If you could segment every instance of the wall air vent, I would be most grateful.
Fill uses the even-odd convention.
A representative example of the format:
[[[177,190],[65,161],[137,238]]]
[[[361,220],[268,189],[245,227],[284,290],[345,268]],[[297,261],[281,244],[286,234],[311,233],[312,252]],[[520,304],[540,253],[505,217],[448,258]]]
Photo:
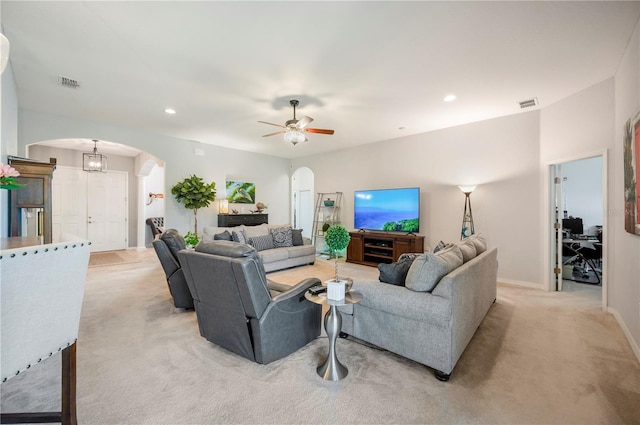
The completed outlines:
[[[58,82],[61,86],[70,88],[75,89],[79,88],[81,86],[80,85],[79,81],[73,79],[68,77],[60,76],[58,78]]]
[[[521,109],[523,109],[531,107],[538,105],[538,100],[537,98],[533,98],[531,99],[530,99],[519,102]]]

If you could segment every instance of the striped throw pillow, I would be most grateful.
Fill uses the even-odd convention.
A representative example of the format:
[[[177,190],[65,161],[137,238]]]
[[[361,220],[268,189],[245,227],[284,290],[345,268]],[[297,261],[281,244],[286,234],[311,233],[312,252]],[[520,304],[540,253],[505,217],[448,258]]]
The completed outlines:
[[[257,251],[261,251],[274,248],[274,244],[272,234],[262,236],[258,236],[249,238],[249,244],[254,247]]]

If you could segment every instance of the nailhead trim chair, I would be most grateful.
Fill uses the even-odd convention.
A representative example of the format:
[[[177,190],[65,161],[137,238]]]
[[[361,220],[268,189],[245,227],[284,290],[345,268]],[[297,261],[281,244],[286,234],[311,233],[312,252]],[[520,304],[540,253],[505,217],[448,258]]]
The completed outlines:
[[[58,422],[75,425],[77,421],[76,410],[76,346],[90,252],[90,242],[76,239],[72,241],[5,250],[0,251],[1,326],[0,331],[0,382],[4,382],[23,372],[37,373],[39,363],[57,354],[62,353],[62,387],[61,410],[57,412],[15,413],[1,413],[0,423],[45,423]]]

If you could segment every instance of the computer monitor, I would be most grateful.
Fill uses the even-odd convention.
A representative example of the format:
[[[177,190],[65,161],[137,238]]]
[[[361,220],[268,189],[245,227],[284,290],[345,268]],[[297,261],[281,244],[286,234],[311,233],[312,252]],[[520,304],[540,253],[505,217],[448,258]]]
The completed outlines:
[[[563,229],[567,230],[573,235],[581,235],[584,233],[583,226],[583,222],[581,218],[566,218],[562,220],[562,225]]]

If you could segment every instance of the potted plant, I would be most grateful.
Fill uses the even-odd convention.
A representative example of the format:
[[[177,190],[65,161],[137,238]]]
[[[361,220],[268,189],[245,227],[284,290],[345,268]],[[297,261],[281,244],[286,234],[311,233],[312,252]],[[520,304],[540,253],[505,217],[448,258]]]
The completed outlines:
[[[214,181],[209,184],[204,183],[203,179],[195,175],[193,175],[172,186],[171,193],[175,196],[177,201],[184,203],[185,208],[194,210],[194,233],[197,237],[197,213],[200,208],[208,207],[213,200],[214,202],[216,194],[215,183]]]
[[[185,241],[185,245],[189,248],[195,247],[198,244],[199,240],[198,235],[190,231],[185,234],[184,239]]]
[[[335,279],[327,281],[328,292],[327,295],[329,299],[340,299],[344,298],[346,280],[339,279],[338,268],[338,252],[345,249],[348,245],[350,241],[350,236],[346,228],[340,225],[332,225],[327,231],[325,237],[325,242],[329,248],[331,253],[335,255]]]

